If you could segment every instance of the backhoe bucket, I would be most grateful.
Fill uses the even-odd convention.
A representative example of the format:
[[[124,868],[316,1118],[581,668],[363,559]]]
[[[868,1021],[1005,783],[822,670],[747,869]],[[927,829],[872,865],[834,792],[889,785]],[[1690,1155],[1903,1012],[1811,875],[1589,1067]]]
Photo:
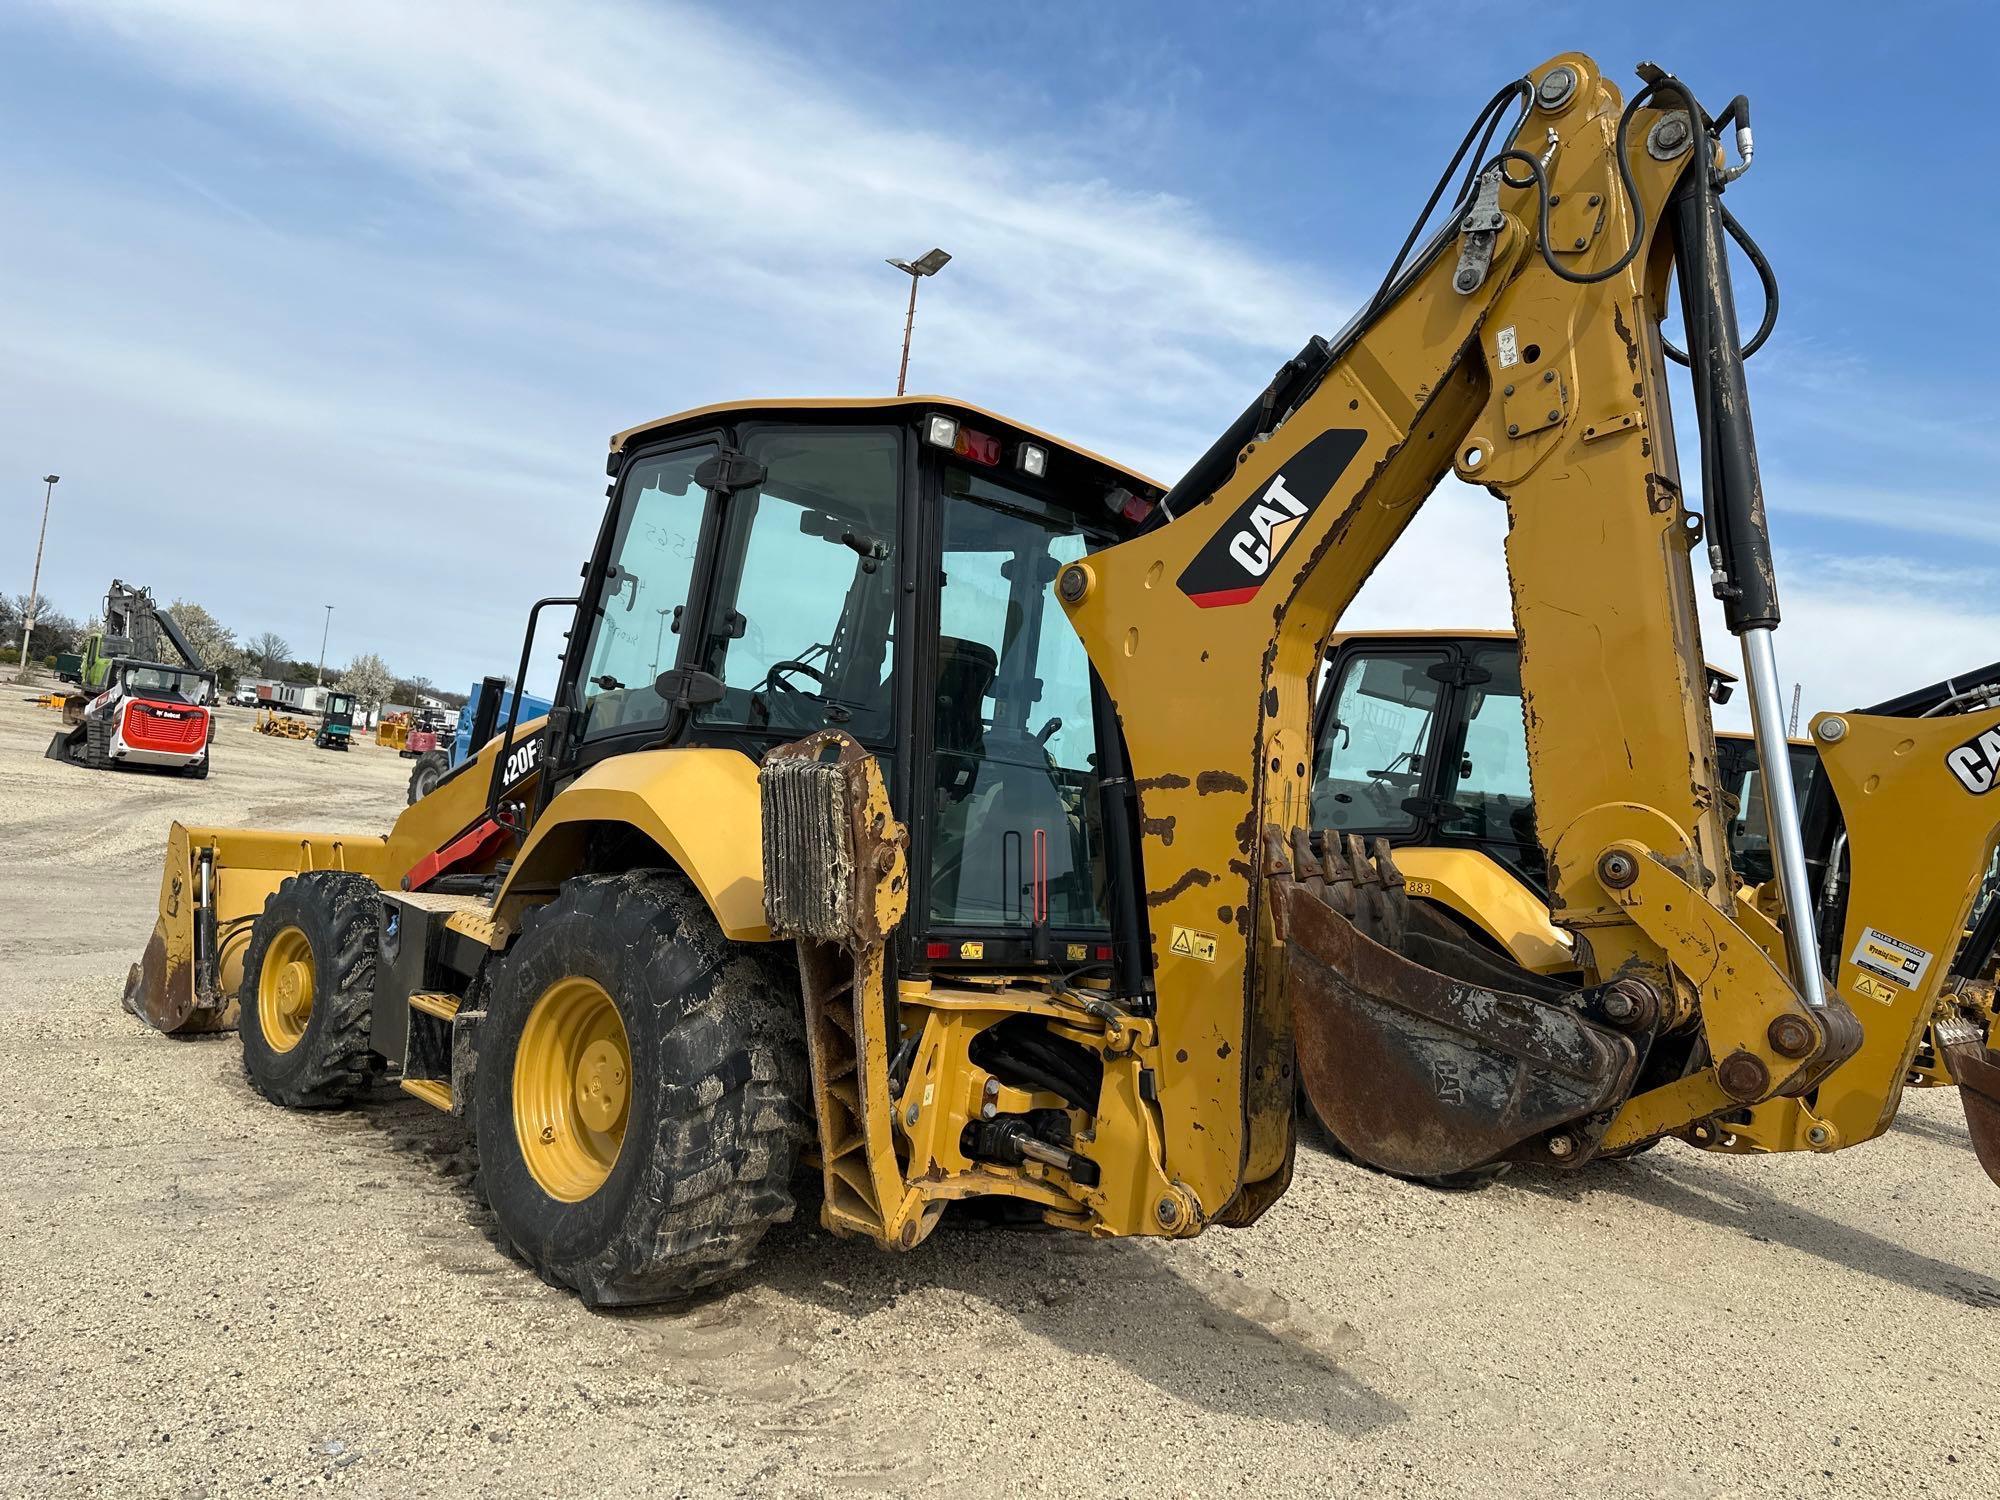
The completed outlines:
[[[1568,1166],[1585,1161],[1634,1081],[1640,1055],[1632,1038],[1586,1017],[1580,993],[1513,967],[1473,946],[1444,919],[1408,902],[1385,841],[1378,840],[1373,858],[1351,836],[1346,850],[1330,835],[1323,867],[1299,837],[1287,872],[1277,871],[1276,886],[1301,1082],[1307,1105],[1346,1153],[1382,1172],[1424,1180],[1447,1180],[1505,1160],[1530,1159]]]
[[[1990,1049],[1976,1024],[1956,1016],[1940,1017],[1933,1022],[1933,1039],[1958,1090],[1976,1157],[1992,1181],[2000,1186],[2000,1054]]]

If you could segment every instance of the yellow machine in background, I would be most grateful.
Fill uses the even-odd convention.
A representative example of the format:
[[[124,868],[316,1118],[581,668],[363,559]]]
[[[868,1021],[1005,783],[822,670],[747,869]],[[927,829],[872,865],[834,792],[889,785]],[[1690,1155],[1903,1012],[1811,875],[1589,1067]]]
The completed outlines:
[[[1542,895],[1547,880],[1530,787],[1517,646],[1512,632],[1380,631],[1338,634],[1329,645],[1327,678],[1316,708],[1313,827],[1323,837],[1387,840],[1410,897],[1436,907],[1521,965],[1542,974],[1568,974],[1578,966],[1570,937],[1552,924]],[[1859,800],[1838,800],[1813,739],[1792,739],[1788,755],[1803,832],[1821,963],[1832,973],[1862,943],[1865,924],[1848,899],[1855,877],[1844,808],[1851,804],[1895,836],[1871,841],[1895,860],[1893,876],[1916,907],[1957,913],[1969,885],[1981,888],[1967,928],[1907,986],[1857,965],[1850,976],[1856,997],[1952,1022],[1969,1006],[1991,1019],[1990,975],[2000,915],[1992,901],[1992,860],[1962,805],[1934,797],[1923,783],[1883,780]],[[1745,900],[1767,918],[1778,919],[1764,783],[1749,736],[1717,736],[1718,769],[1730,857]],[[1888,1072],[1901,1063],[1910,1087],[1952,1083],[1938,1037],[1928,1030],[1907,1059],[1904,1026],[1874,1027],[1841,1076],[1867,1076],[1859,1089],[1822,1089],[1831,1098],[1893,1098]],[[2000,710],[2000,663],[1909,693],[1866,712],[1871,719],[1948,719],[1964,728],[1967,716]],[[1758,1123],[1747,1110],[1741,1120],[1702,1121],[1683,1135],[1698,1145],[1747,1150],[1767,1149],[1758,1132],[1717,1129]],[[1807,1144],[1825,1149],[1873,1138],[1874,1116],[1822,1122]],[[1710,697],[1727,702],[1737,679],[1711,667]],[[1929,829],[1916,858],[1907,829]],[[1954,848],[1969,862],[1951,863]]]
[[[1864,1044],[1909,1054],[1925,1021],[1900,1002],[1855,1013],[1851,975],[1821,973],[1776,701],[1776,601],[1724,249],[1722,126],[1748,127],[1741,98],[1712,121],[1681,82],[1651,69],[1629,103],[1578,53],[1504,88],[1478,117],[1432,200],[1453,205],[1435,235],[1415,230],[1378,292],[1335,340],[1311,339],[1172,490],[980,408],[939,398],[746,403],[693,410],[613,437],[611,504],[577,597],[542,600],[530,614],[518,681],[545,611],[562,613],[569,642],[547,720],[507,727],[382,834],[173,828],[155,930],[127,1002],[165,1030],[224,1024],[235,1003],[251,1083],[291,1107],[344,1104],[378,1073],[470,1123],[499,1230],[545,1276],[600,1304],[672,1298],[732,1274],[794,1206],[794,1164],[816,1158],[827,1227],[906,1250],[959,1199],[984,1198],[1088,1234],[1181,1237],[1256,1221],[1290,1182],[1299,1069],[1350,1150],[1390,1170],[1441,1176],[1522,1160],[1558,1169],[1712,1123],[1798,1147],[1814,1123],[1893,1110],[1895,1093],[1828,1101]],[[1547,917],[1573,956],[1569,973],[1539,972],[1426,917],[1383,853],[1311,850],[1312,688],[1339,616],[1446,471],[1504,499]],[[1700,545],[1745,660],[1771,792],[1779,923],[1736,897],[1688,554]],[[1897,775],[1954,839],[1992,849],[1997,828],[1944,724],[1815,721],[1843,807]],[[1674,453],[1659,322],[1677,269],[1705,449],[1705,513],[1684,505]],[[1890,862],[1857,800],[1851,908],[1885,934],[1935,951],[1967,918],[1868,884]]]
[[[253,726],[257,733],[269,736],[298,740],[313,738],[315,728],[310,722],[296,718],[272,708],[259,709]]]

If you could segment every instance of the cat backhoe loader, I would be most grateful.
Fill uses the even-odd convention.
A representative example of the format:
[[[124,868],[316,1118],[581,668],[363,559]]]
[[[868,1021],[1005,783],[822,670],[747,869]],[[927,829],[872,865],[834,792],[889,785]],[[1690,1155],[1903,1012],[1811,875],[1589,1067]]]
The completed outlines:
[[[1333,638],[1314,716],[1314,838],[1386,840],[1410,900],[1427,904],[1515,962],[1543,974],[1572,974],[1576,962],[1571,938],[1551,923],[1544,897],[1546,875],[1530,789],[1517,645],[1511,631],[1349,631]],[[1976,850],[1973,865],[1957,869],[1928,856],[1922,819],[1929,812],[1923,780],[1893,779],[1877,785],[1857,806],[1862,818],[1882,825],[1867,845],[1898,860],[1890,878],[1947,913],[1961,910],[1968,883],[1980,892],[1949,956],[1900,985],[1866,965],[1865,914],[1850,908],[1853,867],[1844,809],[1832,780],[1821,775],[1821,748],[1840,756],[1838,731],[1830,744],[1793,738],[1787,752],[1802,829],[1820,962],[1829,973],[1846,973],[1864,1023],[1865,1043],[1824,1092],[1844,1100],[1892,1096],[1894,1068],[1903,1066],[1906,1087],[1951,1084],[1946,1051],[1929,1029],[1909,1056],[1905,992],[1911,1014],[1941,1017],[1947,1036],[1968,1010],[1982,1029],[1990,1023],[1999,916],[1988,919],[1999,878],[1991,851]],[[1749,735],[1717,734],[1718,770],[1731,863],[1750,903],[1770,908],[1774,872],[1762,774]],[[1859,711],[1868,719],[1955,717],[1962,727],[2000,712],[2000,662]],[[1762,1150],[1755,1112],[1689,1126],[1681,1138],[1717,1149]],[[1726,703],[1737,679],[1710,666],[1710,700]],[[1826,1149],[1872,1139],[1873,1129],[1826,1140]]]
[[[237,1003],[252,1085],[294,1107],[348,1102],[377,1074],[471,1124],[499,1228],[540,1273],[599,1304],[668,1299],[733,1273],[794,1204],[794,1165],[814,1165],[826,1227],[907,1250],[962,1198],[1095,1235],[1183,1236],[1257,1220],[1290,1180],[1298,1064],[1335,1096],[1344,1140],[1429,1173],[1526,1158],[1560,1167],[1747,1108],[1796,1109],[1862,1042],[1847,997],[1827,987],[1803,926],[1741,905],[1729,875],[1689,556],[1705,542],[1766,735],[1783,740],[1770,635],[1779,619],[1726,262],[1719,130],[1680,81],[1651,69],[1628,104],[1585,56],[1568,53],[1502,90],[1481,113],[1425,209],[1453,205],[1433,235],[1419,221],[1376,294],[1336,339],[1313,338],[1171,490],[966,403],[927,398],[709,406],[613,438],[610,504],[579,593],[531,611],[518,681],[545,613],[566,614],[570,638],[548,715],[506,727],[382,834],[172,829],[156,927],[127,1002],[165,1029],[223,1023]],[[1310,851],[1312,683],[1338,617],[1442,475],[1453,470],[1503,498],[1549,912],[1576,945],[1570,976],[1535,975],[1421,919],[1385,859]],[[1683,500],[1668,417],[1660,318],[1677,267],[1703,441],[1703,512]],[[1978,809],[1979,788],[1950,778],[1965,736],[1899,724],[1899,765]],[[1773,817],[1783,913],[1810,912],[1796,816]],[[1897,896],[1856,888],[1883,935],[1923,943]],[[1746,103],[1723,111],[1748,146]]]

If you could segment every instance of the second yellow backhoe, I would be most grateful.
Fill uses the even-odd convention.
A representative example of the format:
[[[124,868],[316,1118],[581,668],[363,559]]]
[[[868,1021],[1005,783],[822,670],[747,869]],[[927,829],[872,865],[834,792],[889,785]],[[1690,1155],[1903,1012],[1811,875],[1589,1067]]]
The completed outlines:
[[[1543,894],[1546,876],[1531,793],[1517,644],[1511,631],[1345,631],[1332,640],[1315,716],[1313,814],[1316,847],[1331,839],[1387,842],[1408,896],[1513,962],[1545,975],[1573,975],[1577,963],[1571,936],[1551,923]],[[1846,975],[1863,1007],[1864,1041],[1840,1079],[1859,1086],[1822,1092],[1847,1102],[1894,1096],[1893,1068],[1903,1065],[1905,1087],[1951,1084],[1945,1050],[1931,1027],[1907,1058],[1908,1030],[1898,1008],[1938,1019],[1946,1036],[1971,1013],[1982,1030],[1992,1022],[1994,964],[2000,935],[2000,862],[1950,827],[1926,828],[1925,816],[1962,814],[1964,808],[1928,797],[1922,781],[1877,783],[1856,805],[1857,816],[1879,827],[1863,842],[1897,859],[1892,878],[1921,904],[1958,912],[1969,880],[1979,891],[1950,955],[1901,984],[1882,973],[1847,897],[1856,880],[1844,806],[1822,768],[1816,741],[1791,739],[1788,755],[1814,904],[1813,924],[1822,967]],[[1774,867],[1763,778],[1750,735],[1717,734],[1718,769],[1731,864],[1749,902],[1775,917]],[[1822,716],[1815,724],[1949,717],[1964,726],[2000,715],[2000,662],[1851,714]],[[1677,1135],[1708,1149],[1747,1152],[1771,1149],[1755,1110],[1695,1122]],[[1874,1138],[1877,1130],[1852,1117],[1833,1120],[1807,1145],[1829,1150]],[[1708,675],[1711,701],[1727,702],[1738,679],[1712,666]],[[1956,867],[1930,854],[1932,836],[1944,847],[1972,851],[1972,866]]]
[[[687,412],[613,437],[611,498],[577,596],[538,603],[520,657],[526,673],[540,616],[559,610],[570,631],[551,712],[504,730],[382,833],[172,828],[155,927],[127,1003],[164,1030],[239,1022],[250,1083],[291,1107],[350,1103],[378,1076],[469,1123],[500,1232],[545,1276],[600,1304],[670,1299],[734,1273],[795,1203],[795,1164],[814,1163],[822,1223],[895,1250],[922,1243],[952,1203],[978,1198],[1084,1234],[1177,1237],[1256,1221],[1290,1181],[1298,1075],[1367,1160],[1429,1176],[1524,1159],[1560,1168],[1750,1110],[1793,1145],[1839,1114],[1825,1090],[1878,1027],[1924,1025],[1893,1004],[1858,1021],[1848,972],[1828,984],[1811,939],[1812,896],[1782,755],[1769,759],[1778,923],[1737,895],[1694,604],[1696,555],[1743,641],[1760,746],[1783,746],[1770,637],[1779,617],[1727,266],[1721,129],[1749,124],[1740,98],[1712,120],[1678,79],[1651,69],[1629,102],[1580,54],[1564,54],[1496,94],[1432,195],[1450,216],[1427,240],[1421,223],[1349,328],[1309,342],[1171,490],[979,408],[939,398],[741,403]],[[1310,850],[1313,685],[1340,614],[1447,471],[1502,497],[1547,916],[1571,941],[1569,971],[1541,974],[1427,918],[1385,861]],[[2000,802],[1975,784],[1994,725],[1849,717],[1826,766],[1844,802],[1900,776],[1939,799],[1930,825],[1991,849]],[[1969,910],[1920,909],[1862,875],[1891,868],[1853,814],[1853,910],[1883,942],[1933,960]],[[1677,270],[1703,448],[1701,510],[1683,496],[1667,407],[1661,317]]]

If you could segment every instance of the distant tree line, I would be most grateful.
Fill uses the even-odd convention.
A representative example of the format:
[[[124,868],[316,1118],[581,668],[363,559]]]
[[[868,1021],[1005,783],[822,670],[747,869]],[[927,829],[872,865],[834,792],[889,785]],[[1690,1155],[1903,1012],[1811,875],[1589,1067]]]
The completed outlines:
[[[202,604],[177,598],[165,608],[225,691],[232,691],[240,679],[255,678],[311,686],[319,676],[318,662],[291,657],[291,645],[277,632],[266,630],[240,639]],[[363,653],[343,667],[328,666],[324,679],[352,693],[363,708],[377,708],[388,703],[415,706],[420,697],[431,697],[451,707],[464,707],[466,694],[439,689],[428,677],[398,675],[376,653]],[[96,618],[80,619],[55,608],[46,596],[38,596],[34,610],[34,628],[30,649],[35,658],[51,666],[59,654],[83,651],[87,637],[102,626]],[[0,595],[0,660],[15,662],[29,602],[27,595]]]

